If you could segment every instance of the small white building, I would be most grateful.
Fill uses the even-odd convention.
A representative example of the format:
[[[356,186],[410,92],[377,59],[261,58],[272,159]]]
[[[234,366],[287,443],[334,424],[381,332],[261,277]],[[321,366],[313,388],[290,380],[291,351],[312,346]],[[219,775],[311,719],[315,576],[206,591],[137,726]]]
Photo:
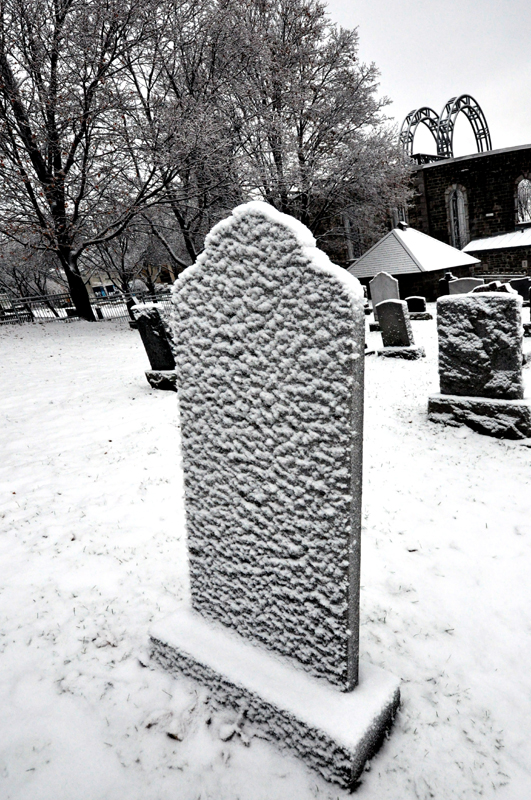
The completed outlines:
[[[481,263],[479,259],[416,230],[403,223],[398,225],[355,262],[349,266],[348,271],[359,279],[363,284],[367,284],[378,273],[384,271],[390,274],[399,281],[400,293],[401,297],[416,295],[425,296],[427,300],[432,301],[438,297],[438,282],[446,272],[451,272],[456,278],[473,275],[475,267]]]

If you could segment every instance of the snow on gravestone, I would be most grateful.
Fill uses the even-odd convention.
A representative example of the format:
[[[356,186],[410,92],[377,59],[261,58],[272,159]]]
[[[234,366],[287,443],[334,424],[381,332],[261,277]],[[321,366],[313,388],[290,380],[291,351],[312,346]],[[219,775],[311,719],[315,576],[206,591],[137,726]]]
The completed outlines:
[[[386,300],[377,305],[378,316],[384,349],[377,351],[378,356],[401,358],[412,360],[418,359],[426,355],[423,348],[415,346],[409,314],[406,301],[398,300]]]
[[[522,359],[521,298],[517,295],[493,293],[467,295],[454,295],[439,299],[437,306],[437,320],[439,344],[439,372],[441,393],[505,399],[523,399]]]
[[[336,716],[352,731],[334,737],[327,708],[358,682],[358,629],[364,345],[363,293],[357,279],[335,265],[317,248],[309,231],[300,223],[263,203],[254,202],[241,206],[211,231],[197,263],[183,273],[175,285],[173,323],[176,348],[192,608],[202,616],[185,617],[152,632],[153,656],[169,669],[175,668],[246,699],[247,714],[271,736],[295,750],[326,777],[349,786],[391,718],[398,701],[397,681],[387,676],[369,701],[360,689],[353,693],[363,709],[347,708]],[[236,641],[215,623],[236,631],[244,639]],[[288,658],[284,662],[270,661],[269,650]],[[258,657],[247,641],[265,648]],[[203,635],[204,618],[214,623]],[[371,676],[366,677],[365,690],[370,696]],[[315,678],[327,679],[323,687]]]
[[[253,204],[214,229],[201,259],[176,286],[174,318],[193,608],[280,653],[297,659],[307,670],[349,690],[357,681],[358,585],[361,484],[363,360],[363,297],[358,283],[313,247],[305,229]]]
[[[531,436],[531,410],[529,402],[523,399],[521,297],[515,293],[492,292],[449,295],[437,301],[437,320],[439,347],[440,394],[429,399],[428,409],[429,417],[434,421],[453,424],[463,423],[480,432],[503,438],[522,438]]]
[[[407,306],[406,301],[394,300],[388,300],[378,304],[378,315],[381,328],[382,341],[385,347],[410,347],[414,345],[414,339]]]
[[[385,272],[380,272],[369,282],[371,297],[373,305],[373,310],[375,321],[379,323],[376,307],[379,303],[388,300],[399,299],[399,282],[389,274]]]

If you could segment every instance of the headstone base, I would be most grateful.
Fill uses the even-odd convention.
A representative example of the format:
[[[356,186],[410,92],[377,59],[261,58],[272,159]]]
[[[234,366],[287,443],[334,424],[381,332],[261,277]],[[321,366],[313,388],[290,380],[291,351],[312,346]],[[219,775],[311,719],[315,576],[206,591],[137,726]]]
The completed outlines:
[[[409,316],[411,320],[431,320],[433,319],[433,315],[431,313],[427,312],[409,312]]]
[[[370,322],[369,325],[369,330],[372,332],[379,331],[381,330],[380,325],[378,322]]]
[[[438,394],[428,398],[428,417],[431,421],[453,426],[464,424],[479,433],[495,437],[516,440],[531,437],[531,400],[507,400]]]
[[[376,352],[378,356],[394,358],[399,358],[407,360],[416,360],[425,357],[425,351],[423,347],[419,346],[396,346],[394,347],[390,346]]]
[[[531,323],[523,323],[523,324],[524,334],[523,332],[524,337],[531,337]]]
[[[147,380],[151,387],[155,389],[177,391],[177,375],[175,370],[149,370],[145,372]]]
[[[151,632],[151,657],[163,667],[176,676],[183,674],[208,686],[216,702],[244,713],[247,723],[263,737],[292,752],[327,780],[346,788],[352,788],[362,772],[366,761],[376,753],[393,721],[400,699],[399,680],[383,670],[368,663],[361,663],[359,685],[351,692],[344,693],[322,681],[312,677],[286,660],[250,643],[236,633],[205,619],[187,608],[181,608],[176,614],[155,626]]]

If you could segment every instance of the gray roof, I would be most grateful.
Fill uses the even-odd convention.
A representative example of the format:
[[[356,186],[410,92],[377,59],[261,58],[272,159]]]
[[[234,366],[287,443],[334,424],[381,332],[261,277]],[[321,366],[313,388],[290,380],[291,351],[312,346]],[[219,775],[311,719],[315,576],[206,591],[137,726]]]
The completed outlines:
[[[480,263],[478,259],[414,229],[407,226],[405,230],[395,228],[378,242],[358,260],[348,268],[349,272],[359,278],[371,278],[383,271],[395,276],[399,275],[451,269],[460,266],[471,266]]]

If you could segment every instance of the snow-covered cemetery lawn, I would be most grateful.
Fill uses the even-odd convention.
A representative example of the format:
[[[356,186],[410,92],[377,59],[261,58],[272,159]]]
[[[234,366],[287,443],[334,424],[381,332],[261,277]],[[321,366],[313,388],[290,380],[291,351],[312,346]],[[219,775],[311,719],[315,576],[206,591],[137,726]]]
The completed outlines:
[[[3,494],[0,546],[0,797],[12,800],[333,800],[348,796],[305,768],[300,762],[237,725],[231,714],[210,708],[207,691],[187,680],[177,680],[149,662],[148,628],[186,600],[186,550],[175,392],[152,391],[143,374],[149,365],[138,333],[123,322],[59,322],[0,328],[1,483]],[[427,421],[427,397],[438,390],[435,322],[412,322],[417,343],[426,347],[427,358],[412,362],[366,356],[366,375],[361,614],[361,657],[399,676],[402,682],[402,704],[391,735],[367,769],[355,796],[360,800],[467,799],[475,797],[524,800],[531,792],[531,449],[524,444],[481,436],[464,427],[447,428]],[[367,336],[370,350],[382,343],[378,332]],[[531,368],[524,372],[530,393]]]

